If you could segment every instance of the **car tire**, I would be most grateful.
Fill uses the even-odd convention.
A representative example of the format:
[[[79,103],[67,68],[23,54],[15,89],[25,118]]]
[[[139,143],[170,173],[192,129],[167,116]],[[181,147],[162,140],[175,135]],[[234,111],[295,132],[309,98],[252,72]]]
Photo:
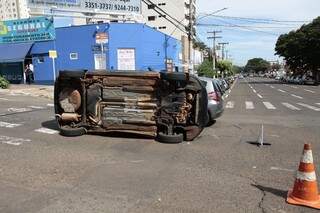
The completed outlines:
[[[176,81],[186,81],[187,79],[186,74],[177,72],[173,72],[171,73],[161,73],[161,77],[163,80]]]
[[[60,71],[59,73],[59,77],[70,78],[82,78],[85,74],[88,71],[84,70],[72,71],[68,71],[64,70],[66,71]]]
[[[173,135],[169,135],[159,132],[157,135],[156,139],[158,142],[169,143],[179,143],[183,142],[184,136],[182,133],[180,133]]]
[[[62,136],[71,137],[76,137],[81,136],[87,133],[87,130],[83,127],[75,128],[67,127],[63,126],[65,127],[60,127],[60,133]]]

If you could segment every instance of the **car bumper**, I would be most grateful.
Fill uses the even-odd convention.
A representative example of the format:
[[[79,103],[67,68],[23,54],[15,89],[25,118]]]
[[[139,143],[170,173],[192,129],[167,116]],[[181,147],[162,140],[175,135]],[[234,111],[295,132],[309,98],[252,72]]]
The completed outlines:
[[[215,104],[210,104],[210,103],[209,101],[208,108],[208,109],[210,121],[214,120],[220,117],[223,113],[224,112],[223,103]]]

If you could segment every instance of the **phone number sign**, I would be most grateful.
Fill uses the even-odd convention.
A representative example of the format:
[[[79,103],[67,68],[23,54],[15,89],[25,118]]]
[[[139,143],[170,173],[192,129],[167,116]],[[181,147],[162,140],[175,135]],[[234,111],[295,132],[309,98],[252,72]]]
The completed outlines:
[[[28,0],[29,7],[38,8],[42,8],[50,10],[52,7],[56,7],[58,9],[62,9],[66,10],[70,9],[75,10],[81,12],[90,12],[92,13],[97,12],[116,13],[123,13],[121,14],[130,13],[141,13],[141,0]]]

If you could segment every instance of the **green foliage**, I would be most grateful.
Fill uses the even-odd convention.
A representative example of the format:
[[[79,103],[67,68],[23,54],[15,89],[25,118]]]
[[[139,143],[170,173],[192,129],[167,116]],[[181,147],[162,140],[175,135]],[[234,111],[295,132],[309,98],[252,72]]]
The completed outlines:
[[[269,68],[270,70],[270,63],[267,61],[261,58],[255,58],[248,60],[247,65],[245,67],[245,72],[252,72],[256,73],[261,72],[266,72]]]
[[[232,68],[232,72],[233,74],[240,73],[244,71],[244,67],[242,66],[233,65]]]
[[[280,55],[285,59],[288,66],[295,71],[306,71],[311,70],[315,72],[320,72],[320,16],[319,18],[314,19],[312,23],[302,26],[299,30],[289,32],[288,34],[284,34],[279,37],[275,48],[276,54]]]
[[[213,68],[212,61],[208,60],[206,60],[198,67],[197,71],[199,76],[203,76],[211,78],[214,76],[215,72],[214,73]]]
[[[204,51],[207,47],[205,43],[196,41],[194,41],[193,46],[194,48],[198,48],[200,51]]]
[[[221,60],[223,61],[219,61],[217,62],[217,66],[218,70],[222,71],[220,72],[225,74],[224,75],[224,76],[232,74],[232,62],[231,62],[227,60]]]
[[[9,87],[9,83],[6,79],[1,76],[0,77],[0,88],[5,89]]]

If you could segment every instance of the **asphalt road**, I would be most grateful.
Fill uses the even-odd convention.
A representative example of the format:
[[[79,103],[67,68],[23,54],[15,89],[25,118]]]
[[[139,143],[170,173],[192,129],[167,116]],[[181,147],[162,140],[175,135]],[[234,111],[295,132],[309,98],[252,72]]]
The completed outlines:
[[[115,137],[96,135],[90,135],[74,138],[66,138],[59,135],[54,121],[52,103],[47,99],[31,97],[25,95],[0,93],[0,212],[11,213],[75,212],[79,213],[96,212],[282,212],[318,212],[309,208],[287,205],[285,200],[288,189],[293,187],[295,172],[298,167],[304,143],[312,143],[318,178],[320,169],[320,87],[316,87],[278,84],[275,80],[257,78],[239,79],[225,101],[226,107],[224,115],[213,125],[205,129],[201,136],[192,142],[171,145],[158,143],[150,139]],[[272,145],[259,148],[250,142],[256,142],[262,125],[264,126],[264,141]]]

